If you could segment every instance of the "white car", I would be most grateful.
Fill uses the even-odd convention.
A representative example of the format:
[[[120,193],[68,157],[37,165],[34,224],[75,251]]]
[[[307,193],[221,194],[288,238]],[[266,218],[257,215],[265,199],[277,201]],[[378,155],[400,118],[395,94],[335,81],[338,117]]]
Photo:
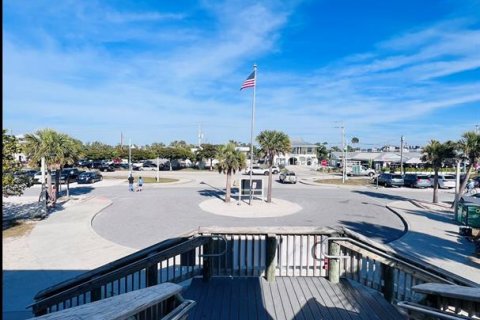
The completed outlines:
[[[296,174],[292,171],[286,171],[279,174],[279,181],[282,183],[291,183],[295,184],[297,183],[297,179]]]
[[[265,168],[258,166],[253,166],[252,169],[252,174],[255,175],[268,175],[269,173],[269,168]],[[272,173],[275,174],[279,173],[280,169],[276,166],[272,166]],[[250,168],[246,168],[245,174],[250,174]]]
[[[455,176],[456,175],[443,175],[439,174],[438,177],[438,184],[439,188],[455,188],[456,181]],[[432,175],[431,174],[430,179],[433,186],[434,179],[434,175]]]
[[[41,171],[39,171],[33,176],[33,180],[35,184],[39,184],[43,183],[40,181],[42,180],[41,178],[42,176]],[[45,181],[46,183],[47,176],[47,172],[45,172]]]

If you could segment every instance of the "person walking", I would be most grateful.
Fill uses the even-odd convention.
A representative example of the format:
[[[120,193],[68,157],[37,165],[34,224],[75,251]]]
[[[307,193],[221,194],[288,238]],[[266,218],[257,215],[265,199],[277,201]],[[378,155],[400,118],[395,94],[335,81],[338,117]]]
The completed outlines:
[[[134,190],[134,179],[131,173],[128,178],[129,187],[129,191],[133,192]]]
[[[140,191],[142,191],[143,184],[143,180],[141,176],[140,176],[137,181],[137,189],[138,193]]]

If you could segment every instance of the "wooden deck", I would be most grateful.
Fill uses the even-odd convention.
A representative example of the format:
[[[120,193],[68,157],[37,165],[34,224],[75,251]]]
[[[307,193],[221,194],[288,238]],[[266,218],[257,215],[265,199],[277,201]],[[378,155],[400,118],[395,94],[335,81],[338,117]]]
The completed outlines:
[[[362,319],[366,320],[375,319],[404,319],[396,309],[384,300],[381,294],[372,290],[342,279],[339,284],[332,284],[327,279],[318,277],[277,277],[275,282],[269,283],[263,278],[246,277],[238,278],[212,278],[209,282],[205,282],[200,278],[193,279],[191,285],[183,294],[184,298],[196,300],[197,304],[191,313],[189,319],[257,319],[261,320],[274,319],[322,319],[347,320]]]

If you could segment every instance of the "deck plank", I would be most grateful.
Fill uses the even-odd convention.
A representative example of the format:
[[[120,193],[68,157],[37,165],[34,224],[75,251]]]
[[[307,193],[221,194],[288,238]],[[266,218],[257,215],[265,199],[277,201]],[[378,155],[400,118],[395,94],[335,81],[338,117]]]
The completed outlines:
[[[312,314],[312,318],[308,319],[330,319],[333,317],[328,310],[324,308],[324,304],[323,299],[321,303],[320,303],[310,289],[310,283],[312,282],[307,280],[303,277],[298,277],[298,281],[301,288],[307,298],[307,304]]]
[[[322,283],[326,288],[330,287],[330,289],[340,302],[343,307],[343,309],[348,315],[352,320],[358,320],[362,319],[359,313],[359,311],[354,304],[356,303],[350,299],[349,300],[345,294],[346,293],[341,292],[338,284],[334,284],[329,281],[322,281]]]
[[[340,320],[344,320],[345,318],[341,310],[336,304],[336,298],[332,297],[331,293],[326,290],[322,284],[322,279],[316,277],[312,279],[312,284],[314,288],[318,291],[319,296],[324,302],[323,306],[329,310],[332,317],[331,319]]]
[[[254,277],[218,278],[214,277],[208,282],[203,282],[201,278],[195,278],[183,294],[184,298],[194,300],[198,303],[190,313],[190,319],[230,319],[241,320],[245,319],[260,320],[284,319],[289,320],[296,319],[300,320],[323,319],[333,320],[402,319],[400,313],[377,292],[346,280],[341,280],[341,284],[331,284],[327,279],[318,277],[277,277],[275,281],[270,283],[260,277]]]
[[[339,284],[340,289],[346,296],[351,301],[356,304],[357,308],[362,319],[367,320],[382,320],[375,312],[370,305],[365,299],[362,299],[356,291],[357,290],[352,289],[350,285],[345,284],[346,280],[342,280]]]
[[[271,290],[270,286],[268,282],[260,281],[259,281],[263,298],[264,300],[264,306],[267,319],[276,319],[275,307],[271,292]]]
[[[377,292],[372,289],[363,287],[362,285],[356,282],[352,281],[348,281],[348,283],[351,287],[357,294],[360,298],[358,299],[363,299],[373,308],[375,313],[382,319],[388,318],[391,319],[404,319],[400,314],[395,308],[394,306],[385,301],[381,295]]]

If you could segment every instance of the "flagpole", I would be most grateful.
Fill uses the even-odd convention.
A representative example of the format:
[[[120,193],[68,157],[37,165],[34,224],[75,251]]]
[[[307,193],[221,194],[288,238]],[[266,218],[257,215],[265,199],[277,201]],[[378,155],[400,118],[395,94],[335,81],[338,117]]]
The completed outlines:
[[[253,97],[252,109],[251,130],[251,135],[250,156],[250,190],[249,205],[251,205],[252,198],[253,194],[252,192],[253,168],[253,140],[254,128],[255,110],[255,106],[256,86],[256,81],[257,83],[256,74],[257,67],[255,63],[253,67],[254,69],[254,76]]]

